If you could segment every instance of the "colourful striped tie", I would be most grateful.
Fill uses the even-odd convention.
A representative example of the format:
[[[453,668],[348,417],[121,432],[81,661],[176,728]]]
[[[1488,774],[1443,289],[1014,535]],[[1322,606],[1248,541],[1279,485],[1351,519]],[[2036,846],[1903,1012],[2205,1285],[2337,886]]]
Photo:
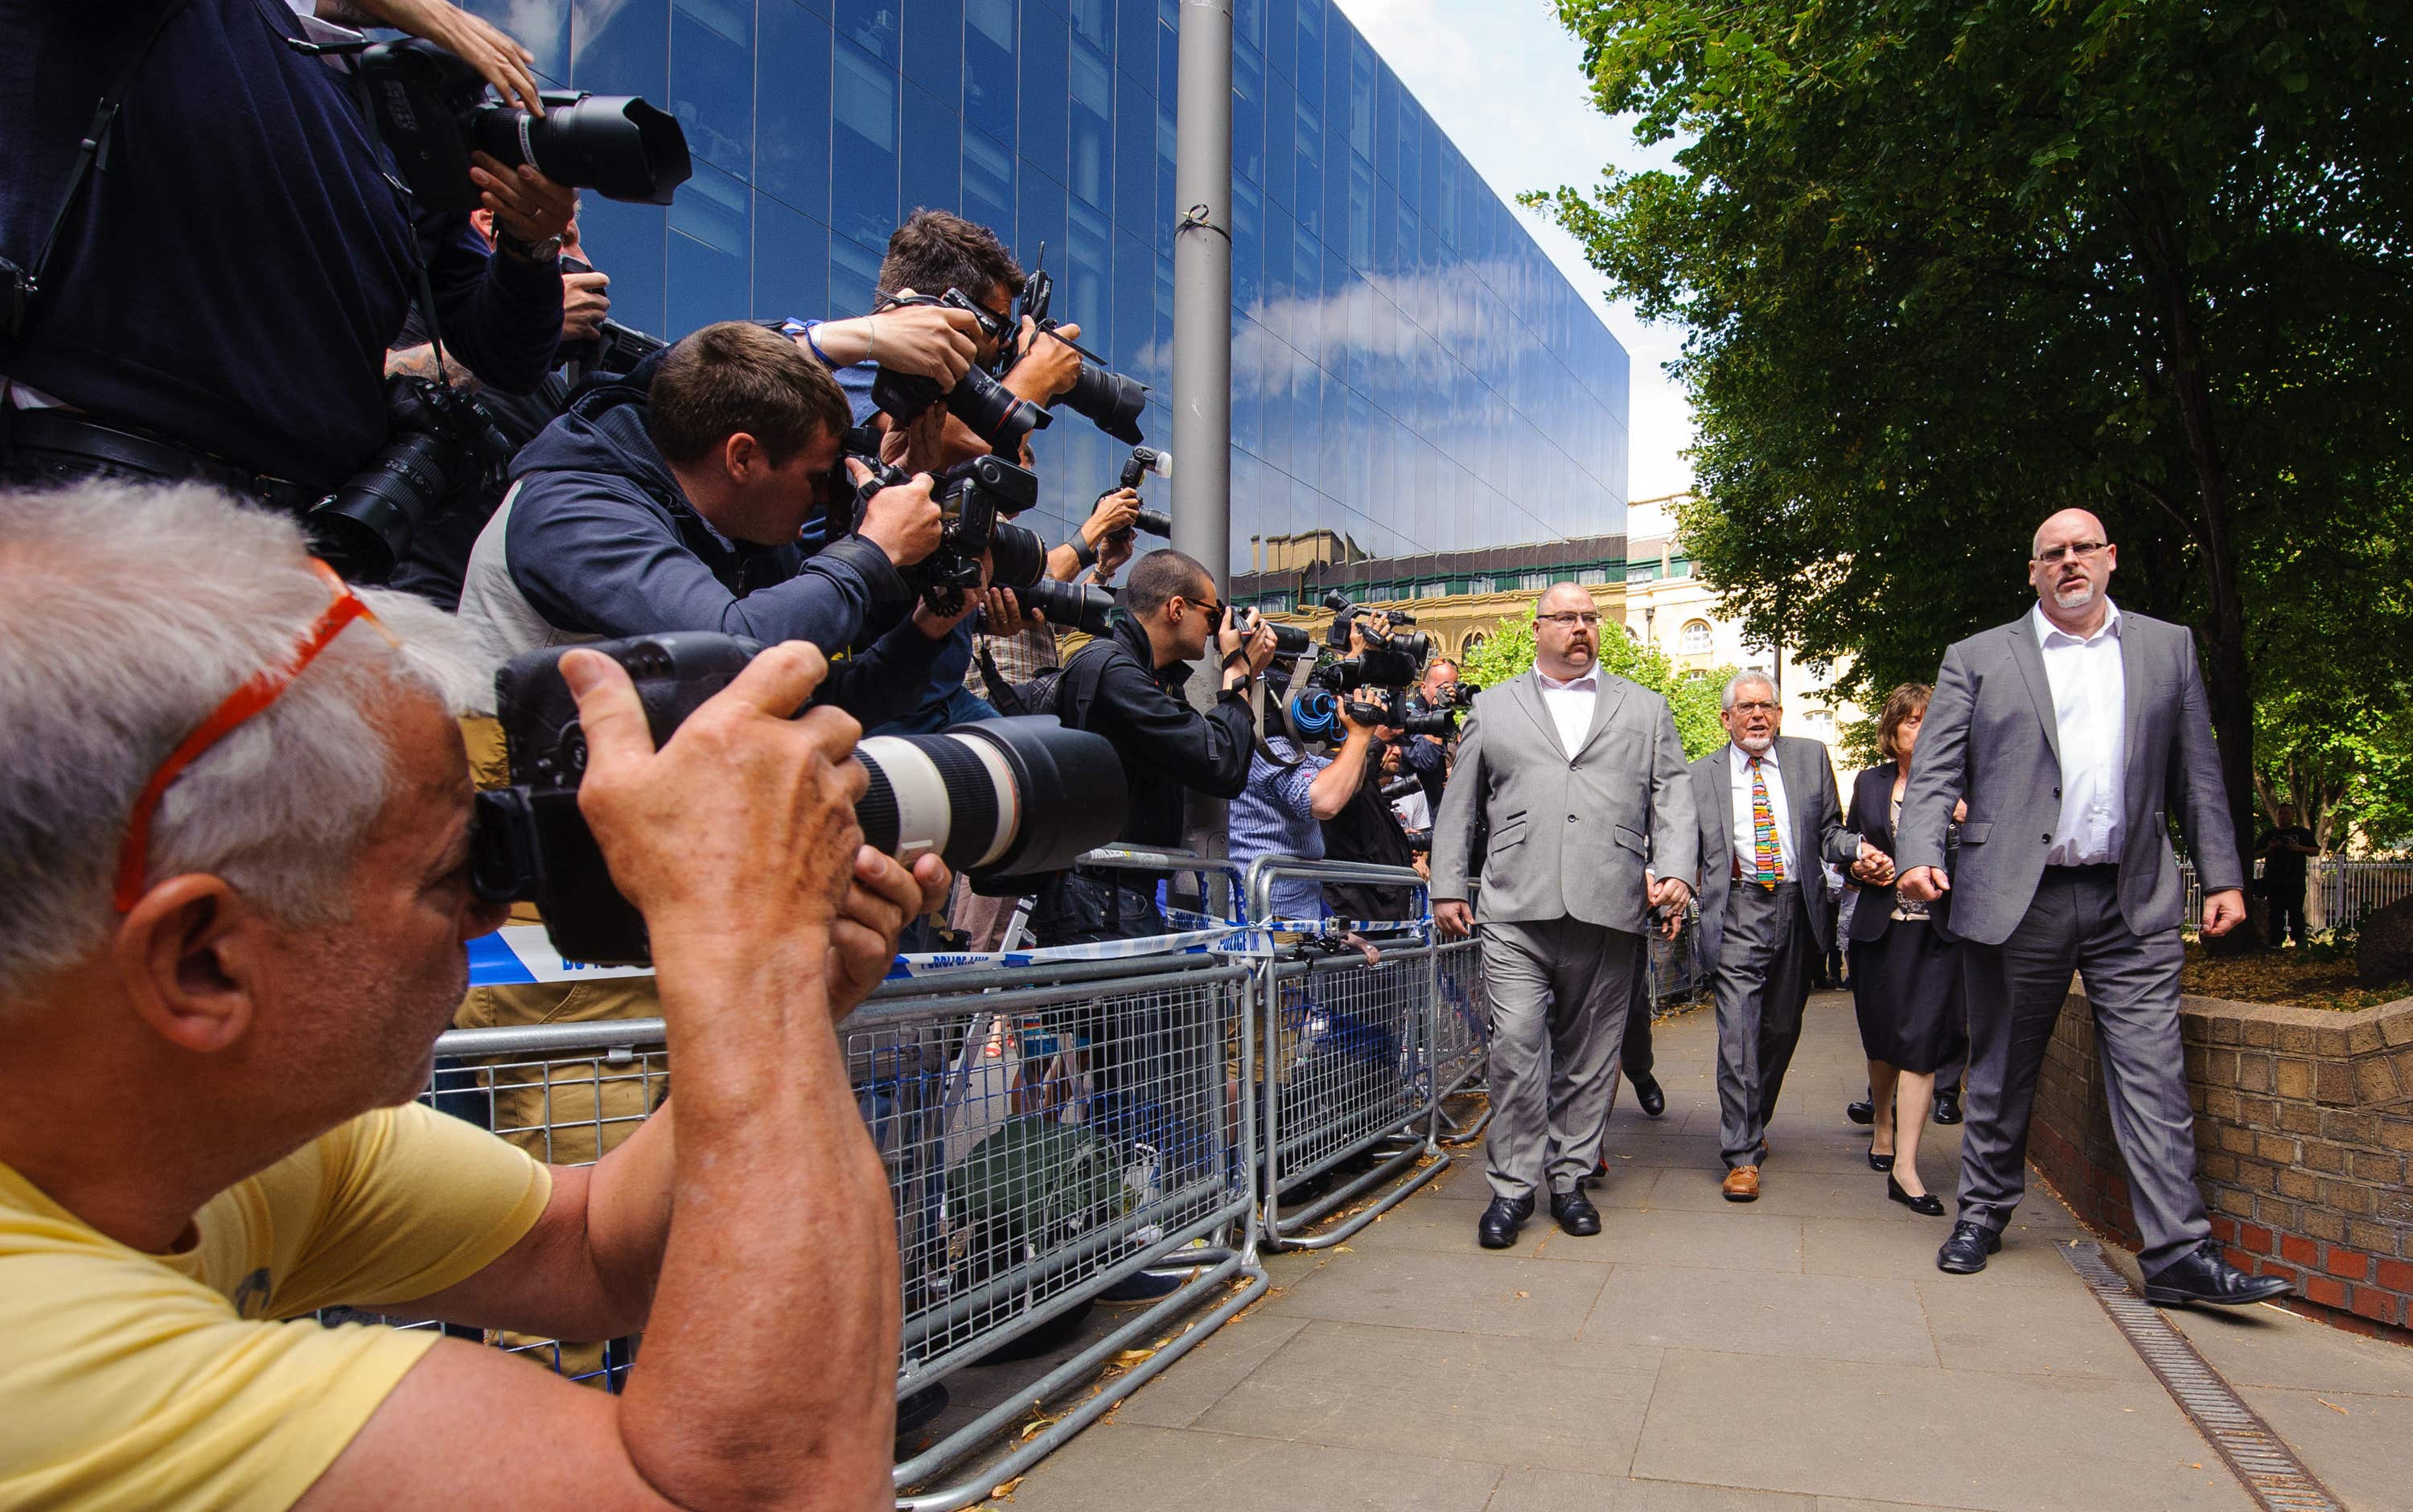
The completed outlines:
[[[1764,778],[1761,756],[1748,757],[1752,777],[1752,799],[1754,828],[1754,881],[1770,891],[1783,878],[1783,861],[1772,807]]]

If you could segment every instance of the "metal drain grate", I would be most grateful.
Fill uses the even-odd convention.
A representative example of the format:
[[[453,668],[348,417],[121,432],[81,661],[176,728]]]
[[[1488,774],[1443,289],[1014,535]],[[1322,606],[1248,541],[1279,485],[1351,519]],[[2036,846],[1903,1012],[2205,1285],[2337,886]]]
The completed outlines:
[[[2088,1241],[2062,1247],[2062,1253],[2172,1398],[2261,1505],[2274,1512],[2346,1512],[2343,1506],[2291,1449],[2199,1355],[2194,1346],[2133,1289],[2124,1276],[2104,1259],[2098,1243]]]

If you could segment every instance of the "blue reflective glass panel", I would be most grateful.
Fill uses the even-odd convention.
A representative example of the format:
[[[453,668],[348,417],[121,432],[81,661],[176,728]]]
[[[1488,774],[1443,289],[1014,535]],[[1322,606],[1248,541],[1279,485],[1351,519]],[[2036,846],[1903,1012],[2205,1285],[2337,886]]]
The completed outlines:
[[[1068,187],[1077,199],[1103,211],[1111,208],[1112,200],[1114,75],[1103,55],[1093,51],[1087,43],[1076,40],[1070,51],[1070,70]]]
[[[946,111],[956,113],[961,108],[963,82],[963,13],[960,0],[892,0],[903,7],[903,75],[940,100]]]
[[[533,67],[544,82],[565,85],[570,77],[570,0],[461,0],[463,8],[500,26],[535,55]]]
[[[964,114],[966,121],[1012,149],[1017,140],[1016,84],[1017,7],[1014,0],[964,0]]]
[[[665,301],[667,285],[666,246],[667,211],[660,207],[623,203],[591,196],[583,199],[578,220],[583,251],[598,270],[609,274],[613,318],[634,329],[659,335],[669,335]]]
[[[571,33],[570,82],[573,88],[599,93],[641,95],[659,104],[669,98],[669,0],[630,0],[626,4],[597,18],[580,17]]]
[[[900,169],[899,209],[906,215],[923,207],[960,213],[960,162],[964,134],[959,120],[916,84],[906,84],[902,109],[903,155]]]
[[[835,32],[863,48],[868,53],[894,67],[900,63],[900,0],[834,0],[833,23]]]
[[[1044,243],[1049,250],[1046,265],[1061,274],[1064,264],[1065,194],[1061,186],[1040,173],[1025,170],[1020,176],[1017,197],[1015,249],[1025,268],[1032,266]],[[1059,312],[1058,318],[1071,318]]]
[[[674,0],[671,32],[671,107],[683,127],[693,157],[746,179],[753,173],[754,7],[750,0]]]
[[[867,314],[875,304],[881,253],[838,235],[831,238],[829,253],[829,313],[834,319]]]
[[[1011,246],[1016,244],[1014,221],[1016,166],[1011,151],[978,132],[966,130],[962,140],[962,197],[965,217],[988,227]]]
[[[1104,215],[1075,201],[1068,205],[1063,282],[1058,297],[1056,319],[1076,320],[1082,328],[1082,343],[1096,351],[1112,351],[1115,334],[1110,282],[1112,253],[1110,224]]]
[[[1236,49],[1234,62],[1232,147],[1232,163],[1235,175],[1262,185],[1265,174],[1266,93],[1264,62],[1251,51]]]
[[[1018,65],[1021,79],[1018,155],[1028,164],[1060,183],[1065,178],[1067,158],[1068,104],[1065,83],[1068,62],[1068,26],[1063,15],[1041,3],[1026,4],[1022,8]]]
[[[1117,101],[1114,126],[1115,221],[1127,230],[1149,235],[1154,218],[1156,106],[1151,93],[1144,82],[1129,73],[1117,73]]]
[[[754,207],[753,316],[759,319],[818,318],[828,310],[829,236],[825,228],[772,199],[757,195]]]
[[[1114,51],[1117,18],[1115,0],[1070,0],[1068,14],[1074,37],[1096,50],[1102,58],[1111,58]]]
[[[826,225],[830,164],[831,33],[826,23],[789,0],[762,0],[758,51],[759,93],[755,185]]]
[[[832,230],[869,245],[883,245],[897,223],[897,165],[899,83],[894,70],[841,37],[834,48]]]

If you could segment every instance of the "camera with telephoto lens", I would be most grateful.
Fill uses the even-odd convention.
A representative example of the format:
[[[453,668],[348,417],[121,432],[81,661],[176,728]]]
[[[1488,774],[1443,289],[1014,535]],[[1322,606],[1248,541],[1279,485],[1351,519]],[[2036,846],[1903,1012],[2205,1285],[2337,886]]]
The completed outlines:
[[[932,405],[944,400],[950,416],[960,421],[990,445],[995,455],[1009,459],[1018,458],[1025,437],[1033,430],[1046,427],[1053,418],[1046,409],[1017,397],[974,363],[952,389],[943,389],[937,379],[881,367],[870,392],[874,403],[901,427],[921,417]],[[984,324],[993,318],[959,290],[952,288],[940,296],[902,295],[888,302],[894,305],[925,305],[961,309],[970,312]]]
[[[1149,472],[1169,479],[1173,476],[1173,454],[1168,451],[1135,445],[1122,467],[1118,484],[1119,490],[1136,491]],[[1132,528],[1162,539],[1169,538],[1172,532],[1169,514],[1162,511],[1141,508],[1136,511]]]
[[[350,582],[373,585],[385,583],[407,552],[417,526],[440,514],[450,498],[507,466],[516,449],[470,393],[428,379],[397,374],[387,378],[389,439],[368,465],[311,510],[305,523],[317,554]]]
[[[1361,651],[1326,660],[1315,669],[1317,683],[1339,691],[1369,687],[1404,689],[1414,682],[1432,651],[1430,637],[1424,632],[1377,629],[1369,618],[1375,613],[1355,603],[1337,588],[1327,593],[1323,603],[1336,615],[1327,629],[1326,645],[1337,653],[1349,651],[1353,629],[1364,643]],[[1412,615],[1401,614],[1385,615],[1392,625],[1414,623]]]
[[[1400,694],[1397,689],[1378,689],[1369,696],[1360,693],[1348,694],[1313,681],[1309,686],[1295,690],[1281,705],[1282,716],[1291,734],[1300,742],[1336,747],[1345,742],[1349,732],[1342,717],[1360,725],[1376,728],[1397,728],[1406,718]]]
[[[1429,734],[1446,737],[1456,734],[1458,716],[1473,706],[1477,688],[1461,680],[1447,685],[1435,696],[1429,696],[1420,689],[1409,692],[1405,700],[1406,723],[1401,728],[1409,735]]]
[[[1234,629],[1245,636],[1253,635],[1260,626],[1273,631],[1277,656],[1295,659],[1306,654],[1313,647],[1312,638],[1304,628],[1266,619],[1260,611],[1244,606],[1233,606],[1228,613]]]
[[[968,877],[984,880],[1055,872],[1120,832],[1129,799],[1118,755],[1107,739],[1040,715],[976,721],[935,735],[866,737],[855,749],[870,784],[854,808],[866,842],[907,863],[930,852]],[[653,957],[644,918],[616,888],[576,800],[587,753],[575,699],[559,673],[557,646],[512,659],[496,675],[497,708],[512,786],[477,794],[471,854],[472,886],[488,902],[529,900],[540,905],[553,946],[567,959],[600,965],[647,965]],[[598,643],[588,647],[621,662],[634,682],[657,747],[763,648],[757,641],[711,632],[677,632]]]
[[[1145,439],[1136,421],[1145,410],[1148,386],[1109,368],[1102,358],[1061,335],[1058,322],[1050,318],[1053,280],[1044,270],[1044,242],[1016,302],[1018,317],[1027,317],[1035,328],[1032,341],[1042,333],[1063,342],[1083,359],[1072,386],[1051,403],[1061,404],[1091,420],[1101,430],[1125,443],[1137,446]],[[1027,347],[1015,355],[1017,361],[1029,350]]]
[[[1103,637],[1111,631],[1110,615],[1118,601],[1113,590],[1090,585],[1065,583],[1043,575],[1035,581],[1012,587],[1020,607],[1038,612],[1052,624],[1083,631],[1094,637]]]
[[[941,543],[928,557],[899,569],[900,574],[936,614],[952,615],[962,607],[963,594],[984,586],[981,556],[990,554],[989,586],[1021,589],[1044,577],[1047,552],[1040,537],[1008,519],[1036,503],[1037,481],[1030,471],[992,454],[961,462],[934,479],[932,496],[941,513]],[[910,483],[910,476],[897,467],[858,454],[872,475],[860,485],[833,482],[830,540],[858,531],[874,495],[885,488]],[[844,452],[836,467],[844,474]]]
[[[606,199],[667,206],[693,171],[688,144],[678,120],[640,97],[549,91],[539,94],[543,110],[536,113],[493,99],[477,67],[428,40],[410,38],[370,45],[359,52],[354,64],[395,166],[422,207],[445,214],[464,214],[480,206],[481,195],[469,177],[471,152],[483,151],[509,167],[529,164],[565,187],[592,189]]]

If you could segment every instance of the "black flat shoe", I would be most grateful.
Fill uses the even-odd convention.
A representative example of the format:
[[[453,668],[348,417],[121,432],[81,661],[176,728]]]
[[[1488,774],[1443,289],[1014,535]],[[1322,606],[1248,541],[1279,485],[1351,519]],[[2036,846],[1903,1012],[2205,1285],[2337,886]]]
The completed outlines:
[[[1988,1255],[2000,1252],[2001,1244],[2000,1234],[1972,1221],[1958,1221],[1950,1235],[1938,1251],[1937,1269],[1951,1274],[1974,1274],[1986,1268]]]
[[[1887,1193],[1889,1199],[1901,1204],[1924,1216],[1942,1216],[1946,1210],[1942,1199],[1931,1193],[1913,1196],[1907,1193],[1892,1176],[1888,1175],[1887,1185]]]
[[[1495,1196],[1478,1220],[1478,1243],[1486,1249],[1504,1249],[1515,1245],[1520,1227],[1533,1212],[1533,1199],[1529,1195],[1517,1199]]]
[[[2292,1289],[2287,1282],[2278,1277],[2253,1277],[2228,1265],[2223,1257],[2218,1240],[2207,1240],[2196,1251],[2178,1259],[2145,1280],[2145,1298],[2154,1306],[2175,1306],[2194,1303],[2236,1306],[2269,1300],[2287,1294]]]
[[[1646,1116],[1654,1119],[1662,1118],[1665,1109],[1665,1101],[1663,1090],[1652,1076],[1647,1074],[1633,1080],[1637,1104]]]
[[[1873,1170],[1880,1172],[1890,1172],[1893,1168],[1896,1157],[1891,1154],[1880,1154],[1872,1150],[1868,1155],[1868,1162]]]
[[[1549,1205],[1551,1214],[1564,1232],[1574,1237],[1588,1237],[1599,1234],[1602,1224],[1599,1211],[1580,1189],[1562,1194],[1553,1193]]]
[[[1846,1104],[1845,1116],[1851,1122],[1864,1127],[1873,1125],[1874,1115],[1874,1104],[1868,1099]]]
[[[1964,1120],[1958,1091],[1939,1092],[1936,1096],[1932,1115],[1932,1122],[1941,1125],[1959,1125]]]

